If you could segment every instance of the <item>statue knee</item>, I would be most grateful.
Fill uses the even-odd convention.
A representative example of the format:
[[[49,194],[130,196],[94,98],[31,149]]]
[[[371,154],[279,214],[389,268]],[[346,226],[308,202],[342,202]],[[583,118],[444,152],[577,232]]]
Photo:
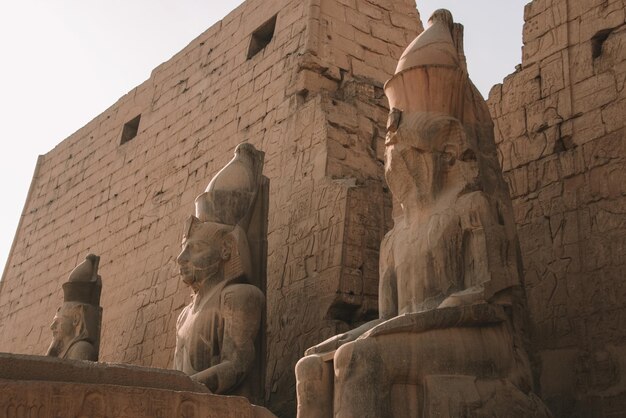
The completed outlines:
[[[297,416],[300,418],[326,418],[332,416],[333,382],[332,366],[331,363],[323,361],[322,357],[317,355],[312,355],[302,358],[296,365],[296,387],[298,411]]]
[[[371,339],[365,338],[367,339],[358,340],[344,344],[336,352],[334,358],[335,375],[338,379],[342,379],[348,374],[350,374],[351,369],[360,365],[367,364],[374,361],[375,362],[378,356],[376,343]]]
[[[306,380],[322,380],[324,372],[324,362],[320,356],[314,354],[301,358],[297,363],[295,368],[296,378],[298,382]]]

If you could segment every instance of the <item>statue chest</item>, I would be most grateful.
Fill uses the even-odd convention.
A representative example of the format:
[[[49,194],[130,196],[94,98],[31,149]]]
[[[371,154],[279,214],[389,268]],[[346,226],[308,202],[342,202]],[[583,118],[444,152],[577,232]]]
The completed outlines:
[[[399,230],[393,246],[393,258],[395,262],[395,269],[397,288],[399,313],[418,312],[436,308],[446,296],[463,288],[463,229],[456,214],[449,212],[432,217],[422,225],[412,225]]]
[[[183,372],[191,375],[221,362],[221,350],[224,332],[224,320],[221,310],[219,292],[216,296],[202,302],[198,306],[190,305],[185,308],[179,318],[177,330],[177,355],[181,356],[179,360],[183,366]]]

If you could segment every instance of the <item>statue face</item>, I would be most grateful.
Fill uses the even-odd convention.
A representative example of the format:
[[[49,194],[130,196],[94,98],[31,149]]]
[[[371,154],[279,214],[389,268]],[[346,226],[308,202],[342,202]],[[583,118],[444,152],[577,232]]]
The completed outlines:
[[[392,140],[387,140],[385,152],[385,177],[388,184],[393,195],[404,207],[413,203],[417,203],[430,193],[432,181],[432,156],[402,141],[396,141]]]
[[[432,201],[438,193],[451,187],[459,187],[471,181],[473,177],[470,165],[475,157],[460,121],[448,115],[429,112],[415,112],[401,115],[401,121],[393,123],[398,117],[392,112],[390,116],[390,128],[386,138],[385,165],[385,177],[394,196],[404,207]]]
[[[58,310],[50,326],[52,331],[54,340],[68,340],[74,338],[76,335],[76,331],[79,320],[76,309],[65,304],[63,304]]]
[[[182,250],[177,259],[180,269],[180,273],[184,282],[194,288],[207,279],[214,278],[218,276],[225,261],[229,259],[231,254],[231,247],[229,244],[228,228],[223,225],[210,222],[200,222],[194,216],[182,244]]]

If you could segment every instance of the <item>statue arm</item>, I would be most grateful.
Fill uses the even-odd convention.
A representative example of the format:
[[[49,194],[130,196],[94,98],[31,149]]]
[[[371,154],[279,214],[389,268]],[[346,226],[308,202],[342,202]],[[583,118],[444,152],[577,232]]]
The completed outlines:
[[[184,354],[180,344],[178,333],[182,326],[185,321],[189,311],[189,306],[186,306],[182,311],[178,318],[177,317],[176,330],[177,334],[175,351],[174,354],[174,370],[184,370]]]
[[[478,303],[490,302],[493,295],[487,288],[494,286],[488,282],[504,283],[496,289],[501,290],[519,282],[517,275],[515,257],[511,258],[510,248],[504,225],[498,222],[499,215],[495,203],[491,201],[485,193],[480,191],[476,191],[463,196],[460,205],[470,209],[461,219],[460,223],[464,233],[463,258],[472,261],[472,268],[465,267],[465,283],[467,287],[460,291],[451,294],[437,307],[442,308],[466,306]]]
[[[229,391],[242,381],[252,366],[255,359],[255,340],[259,330],[264,300],[264,295],[259,289],[251,285],[240,284],[227,287],[223,292],[221,305],[224,319],[224,335],[221,350],[221,363],[190,376],[195,380],[205,384],[211,392],[221,394]]]

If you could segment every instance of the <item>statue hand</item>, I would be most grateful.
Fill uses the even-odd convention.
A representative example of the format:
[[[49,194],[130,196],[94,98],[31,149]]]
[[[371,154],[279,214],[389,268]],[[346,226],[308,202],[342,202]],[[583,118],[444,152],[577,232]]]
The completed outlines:
[[[333,351],[337,349],[342,345],[348,342],[353,341],[361,334],[354,333],[355,329],[347,332],[334,336],[326,340],[321,343],[310,348],[305,351],[305,356],[316,354],[320,354],[329,352]]]
[[[190,376],[191,379],[200,383],[206,386],[211,393],[215,393],[218,386],[218,383],[216,374],[212,372],[211,368],[202,371],[194,374]]]
[[[305,355],[320,354],[331,352],[337,349],[344,344],[355,340],[371,329],[384,321],[383,319],[378,319],[366,323],[356,328],[341,334],[332,337],[317,345],[310,348],[305,351]]]
[[[441,303],[438,307],[439,308],[455,307],[471,305],[477,303],[485,302],[484,299],[484,288],[480,285],[465,290],[463,291],[454,293],[450,295],[445,299]]]

